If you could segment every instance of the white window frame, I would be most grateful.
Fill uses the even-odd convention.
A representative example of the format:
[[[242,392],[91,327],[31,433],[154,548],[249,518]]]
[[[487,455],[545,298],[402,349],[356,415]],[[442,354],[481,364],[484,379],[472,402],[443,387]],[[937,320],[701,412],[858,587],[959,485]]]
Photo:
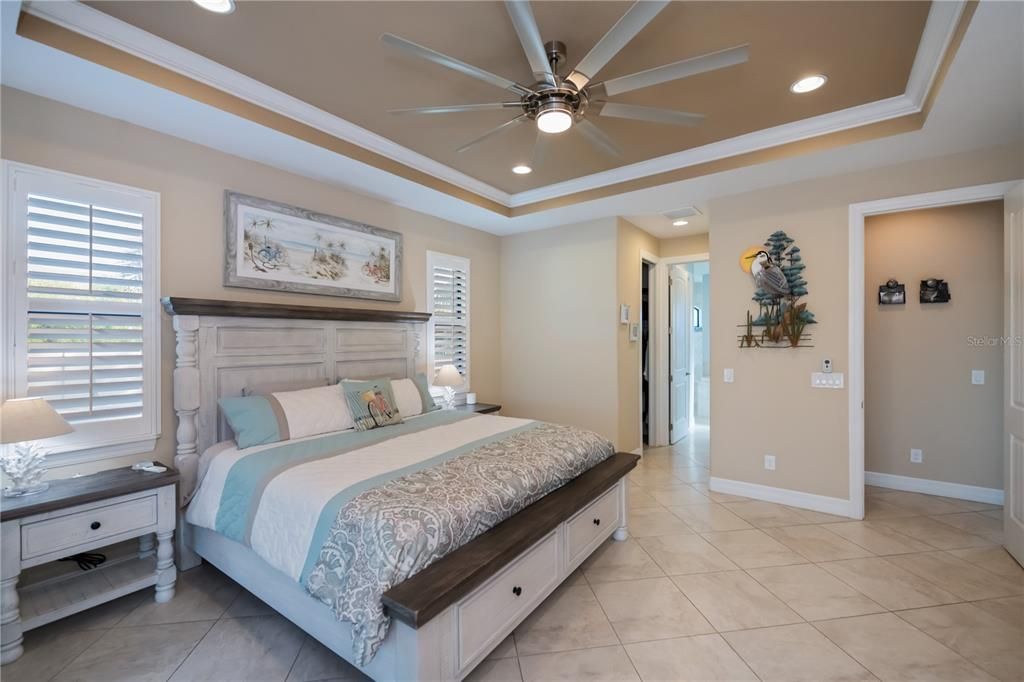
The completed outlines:
[[[86,203],[104,203],[119,207],[129,207],[143,215],[143,415],[121,429],[111,428],[93,429],[93,434],[80,431],[45,441],[47,467],[64,466],[136,454],[152,452],[160,433],[161,407],[160,377],[161,371],[160,339],[162,324],[159,291],[160,193],[40,167],[3,160],[3,214],[5,223],[0,244],[0,276],[5,292],[0,298],[0,334],[3,344],[3,361],[0,365],[0,398],[7,399],[24,395],[25,385],[28,302],[26,283],[27,260],[25,254],[27,235],[24,229],[28,192],[47,192],[64,199]]]
[[[464,385],[456,389],[456,394],[464,394],[470,391],[472,362],[471,357],[471,317],[472,287],[471,262],[469,258],[445,253],[427,250],[426,255],[426,284],[427,312],[431,313],[427,331],[427,360],[428,382],[431,386],[431,393],[436,396],[441,395],[441,388],[433,388],[433,381],[438,367],[435,366],[435,330],[433,284],[433,273],[435,266],[458,268],[465,270],[467,283],[467,312],[465,318],[467,330],[466,350],[467,360]]]

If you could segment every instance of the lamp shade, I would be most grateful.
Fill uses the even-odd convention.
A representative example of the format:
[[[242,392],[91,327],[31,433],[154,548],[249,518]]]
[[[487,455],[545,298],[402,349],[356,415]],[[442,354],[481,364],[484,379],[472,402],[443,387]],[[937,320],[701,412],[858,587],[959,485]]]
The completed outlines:
[[[0,443],[19,443],[44,439],[69,433],[74,429],[42,398],[21,398],[5,401],[0,409]]]
[[[450,387],[460,386],[465,382],[462,376],[454,365],[449,364],[441,367],[436,376],[433,383],[435,386]]]

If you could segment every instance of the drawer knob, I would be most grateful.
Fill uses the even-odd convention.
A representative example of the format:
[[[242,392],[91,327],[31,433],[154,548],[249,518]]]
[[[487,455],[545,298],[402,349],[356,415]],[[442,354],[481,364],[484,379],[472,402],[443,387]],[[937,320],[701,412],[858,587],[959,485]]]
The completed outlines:
[[[101,523],[98,521],[94,521],[90,524],[90,528],[93,530],[97,530],[101,527]]]
[[[596,519],[593,519],[593,523],[595,526],[599,526],[601,522],[602,521],[598,518],[594,518]]]
[[[521,596],[522,592],[522,588],[519,586],[514,586],[512,590],[513,594],[518,597],[519,596]]]

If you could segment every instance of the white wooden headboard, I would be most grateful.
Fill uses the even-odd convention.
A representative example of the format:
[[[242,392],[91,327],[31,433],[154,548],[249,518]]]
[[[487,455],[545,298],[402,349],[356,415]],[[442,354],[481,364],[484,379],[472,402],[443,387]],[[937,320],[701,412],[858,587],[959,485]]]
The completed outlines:
[[[172,315],[176,339],[176,364],[173,376],[173,403],[178,419],[174,465],[181,474],[180,503],[186,505],[196,488],[199,454],[214,443],[231,437],[231,431],[218,412],[217,399],[237,395],[249,384],[325,377],[332,382],[344,378],[405,378],[426,371],[425,328],[429,313],[258,304],[198,299],[164,298],[164,309]]]

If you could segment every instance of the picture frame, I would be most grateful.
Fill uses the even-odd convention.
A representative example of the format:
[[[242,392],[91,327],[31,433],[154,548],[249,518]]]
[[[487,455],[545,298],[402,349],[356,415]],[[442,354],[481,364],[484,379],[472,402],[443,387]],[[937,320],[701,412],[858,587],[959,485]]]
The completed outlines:
[[[879,285],[878,300],[879,305],[904,305],[906,301],[905,285],[894,279],[890,279],[883,285]]]
[[[923,304],[948,303],[951,299],[948,283],[944,279],[932,278],[925,280],[921,280],[920,286],[919,303]]]
[[[401,233],[315,212],[307,209],[227,190],[225,194],[225,286],[396,302],[401,301],[402,261],[402,237]]]

